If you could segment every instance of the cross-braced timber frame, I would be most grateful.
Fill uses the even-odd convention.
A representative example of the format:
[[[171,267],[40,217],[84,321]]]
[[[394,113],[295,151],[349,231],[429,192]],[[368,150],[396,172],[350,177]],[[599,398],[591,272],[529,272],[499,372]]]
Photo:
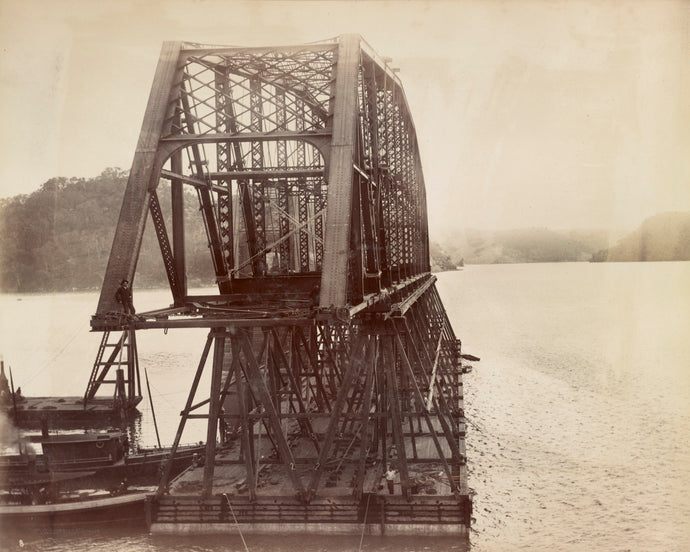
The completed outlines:
[[[425,188],[415,130],[399,77],[359,36],[347,35],[325,43],[275,48],[236,48],[165,42],[155,75],[92,328],[97,331],[203,327],[209,329],[172,449],[178,447],[187,419],[208,419],[206,455],[199,492],[206,512],[226,508],[217,496],[246,513],[246,523],[271,522],[272,510],[255,508],[266,497],[267,479],[273,479],[286,503],[316,504],[335,489],[347,489],[358,505],[357,523],[385,523],[385,509],[406,518],[378,494],[382,471],[393,465],[401,478],[395,494],[408,504],[423,503],[422,489],[432,473],[441,480],[446,510],[433,523],[468,525],[471,508],[466,478],[460,349],[430,274]],[[121,279],[134,280],[141,241],[149,212],[157,236],[172,296],[172,305],[133,317],[123,313],[114,296]],[[188,292],[185,233],[197,223],[207,235],[215,294],[195,295]],[[220,492],[215,476],[221,467],[241,476],[240,491]],[[158,518],[179,521],[166,508],[170,482],[164,473],[157,497]],[[210,392],[200,392],[199,381],[208,364],[212,373]],[[198,202],[199,220],[186,219],[184,204]],[[170,186],[170,205],[162,205],[157,191]],[[90,384],[89,397],[98,389]]]

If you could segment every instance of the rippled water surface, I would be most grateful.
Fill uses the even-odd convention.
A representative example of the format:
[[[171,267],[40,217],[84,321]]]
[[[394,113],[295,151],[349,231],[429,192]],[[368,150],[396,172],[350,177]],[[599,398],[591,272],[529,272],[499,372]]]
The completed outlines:
[[[439,274],[438,288],[464,351],[483,358],[465,378],[466,410],[471,423],[468,435],[470,485],[475,491],[475,520],[468,543],[455,538],[382,538],[291,536],[246,536],[248,549],[254,552],[283,551],[397,551],[452,550],[486,552],[519,550],[542,551],[690,551],[690,263],[635,263],[613,264],[564,263],[554,264],[468,266],[463,271]],[[88,333],[88,318],[95,309],[97,294],[0,295],[0,350],[25,395],[83,394],[100,336]],[[162,440],[170,443],[203,346],[205,331],[143,332],[139,338],[140,364],[148,370]],[[13,535],[1,543],[6,549],[31,550],[77,551],[112,550],[152,550],[245,551],[239,536],[179,539],[152,537],[144,533],[87,529],[74,533]],[[170,301],[167,292],[134,292],[138,310],[163,306]],[[149,406],[142,404],[141,432],[145,443],[155,442]],[[204,439],[204,428],[198,423],[184,436],[187,441]]]
[[[635,263],[627,264],[574,264],[471,266],[459,274],[441,274],[439,287],[458,335],[462,337],[466,350],[483,358],[465,382],[467,409],[474,428],[468,438],[472,488],[476,489],[473,549],[483,551],[506,550],[690,550],[690,361],[690,263]]]

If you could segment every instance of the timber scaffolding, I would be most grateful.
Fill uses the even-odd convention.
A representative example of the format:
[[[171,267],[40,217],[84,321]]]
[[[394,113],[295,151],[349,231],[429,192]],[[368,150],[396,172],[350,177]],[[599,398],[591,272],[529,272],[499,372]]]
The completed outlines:
[[[163,45],[130,175],[96,314],[91,327],[124,344],[125,336],[146,329],[209,328],[179,424],[173,454],[189,419],[207,419],[206,453],[197,465],[172,482],[164,469],[157,493],[148,500],[147,518],[153,532],[296,531],[467,533],[473,508],[467,483],[460,341],[455,336],[430,273],[425,188],[415,130],[397,73],[356,34],[317,44],[270,48],[221,47],[176,42]],[[121,280],[134,281],[141,238],[150,212],[174,302],[168,307],[132,315],[115,298]],[[210,280],[216,279],[218,293],[198,295],[188,293],[185,237],[196,223],[208,237]],[[102,359],[91,378],[86,398],[94,397],[111,366]],[[208,364],[211,383],[207,394],[198,388]],[[198,217],[192,220],[184,202],[198,202]],[[384,475],[389,469],[395,472],[391,493]]]

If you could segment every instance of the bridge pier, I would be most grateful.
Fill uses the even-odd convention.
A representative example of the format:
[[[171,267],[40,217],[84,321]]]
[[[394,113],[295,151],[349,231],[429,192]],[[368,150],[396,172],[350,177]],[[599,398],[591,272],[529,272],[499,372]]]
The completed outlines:
[[[439,524],[468,522],[471,503],[467,481],[461,367],[456,340],[433,284],[405,312],[393,317],[379,313],[363,314],[346,323],[277,318],[210,330],[202,361],[206,360],[211,342],[214,350],[209,398],[199,399],[194,385],[183,412],[178,435],[188,419],[206,418],[208,431],[205,464],[187,472],[174,481],[162,480],[151,521],[158,531],[172,523],[205,524],[221,497],[243,513],[245,523],[257,530],[268,530],[275,519],[289,519],[288,513],[299,503],[299,522],[319,527],[347,514],[352,524],[365,499],[381,510],[376,520],[406,519],[434,507],[433,522]],[[384,477],[388,468],[397,472],[393,495],[389,495]],[[336,514],[322,508],[335,502],[344,510]],[[231,396],[233,411],[220,410]],[[376,524],[360,519],[355,523]],[[197,413],[208,405],[208,413]]]

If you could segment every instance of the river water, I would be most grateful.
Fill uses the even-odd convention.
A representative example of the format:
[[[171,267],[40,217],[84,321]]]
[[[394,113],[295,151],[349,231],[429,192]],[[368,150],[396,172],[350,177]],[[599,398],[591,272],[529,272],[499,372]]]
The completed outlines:
[[[466,411],[471,424],[467,439],[471,487],[475,490],[474,523],[468,541],[455,538],[381,538],[294,536],[246,536],[249,551],[424,551],[499,552],[517,550],[542,551],[690,551],[690,289],[690,263],[553,264],[474,265],[457,272],[438,274],[438,288],[464,351],[482,358],[465,378]],[[48,295],[0,295],[0,351],[25,395],[83,394],[100,336],[88,333],[88,320],[98,301],[95,292]],[[170,443],[206,337],[203,329],[182,332],[144,331],[139,338],[140,365],[147,368],[162,441]],[[87,551],[99,550],[150,551],[175,550],[244,551],[240,537],[165,538],[101,528],[87,531],[24,535],[22,550]],[[170,301],[167,291],[134,291],[138,310],[164,306]],[[142,403],[141,435],[145,444],[156,441],[148,403]],[[203,426],[192,426],[182,439],[190,442],[205,438]],[[20,544],[13,540],[3,546],[19,550]]]

